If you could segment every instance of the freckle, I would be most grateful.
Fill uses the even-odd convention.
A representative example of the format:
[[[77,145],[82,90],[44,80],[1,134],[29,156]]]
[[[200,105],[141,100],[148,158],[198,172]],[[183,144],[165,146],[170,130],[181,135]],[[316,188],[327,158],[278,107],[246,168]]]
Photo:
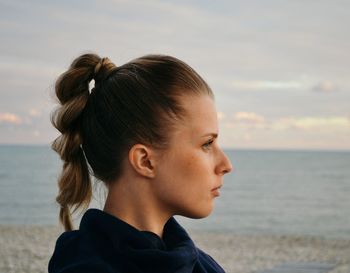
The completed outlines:
[[[189,166],[193,165],[195,162],[195,157],[193,156],[191,156],[188,161],[187,164]]]

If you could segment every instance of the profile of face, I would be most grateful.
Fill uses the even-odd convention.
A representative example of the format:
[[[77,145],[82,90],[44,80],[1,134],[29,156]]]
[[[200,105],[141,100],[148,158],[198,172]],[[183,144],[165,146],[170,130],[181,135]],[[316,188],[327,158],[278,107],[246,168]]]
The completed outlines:
[[[217,114],[213,99],[206,95],[197,95],[195,96],[186,96],[182,97],[180,102],[186,111],[186,117],[183,121],[179,121],[174,130],[171,134],[168,148],[160,154],[161,159],[157,164],[157,169],[154,188],[155,194],[162,207],[174,214],[192,218],[202,218],[208,216],[213,209],[214,200],[218,195],[213,189],[223,185],[223,175],[231,171],[232,167],[231,163],[218,144],[218,125]]]

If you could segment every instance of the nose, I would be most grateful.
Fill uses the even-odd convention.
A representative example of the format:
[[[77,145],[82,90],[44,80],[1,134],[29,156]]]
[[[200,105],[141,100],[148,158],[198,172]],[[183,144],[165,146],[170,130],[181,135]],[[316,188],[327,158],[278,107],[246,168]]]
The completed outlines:
[[[233,167],[230,161],[230,160],[224,152],[220,149],[221,153],[221,158],[219,166],[218,164],[217,172],[221,175],[223,175],[232,171],[233,171]]]

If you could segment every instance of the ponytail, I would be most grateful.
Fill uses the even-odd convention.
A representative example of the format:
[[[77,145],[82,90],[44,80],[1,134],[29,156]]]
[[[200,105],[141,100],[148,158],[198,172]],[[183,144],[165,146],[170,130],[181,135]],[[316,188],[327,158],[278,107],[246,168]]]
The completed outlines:
[[[73,213],[80,208],[86,209],[88,207],[92,197],[92,188],[88,165],[82,147],[81,119],[90,94],[89,89],[89,83],[94,77],[96,72],[98,73],[106,59],[102,59],[98,56],[94,54],[85,54],[74,60],[69,69],[58,78],[55,85],[55,92],[60,104],[58,108],[51,114],[51,121],[54,127],[61,132],[60,136],[54,140],[51,146],[53,150],[59,154],[63,162],[63,167],[62,172],[58,180],[59,192],[56,200],[60,207],[59,219],[66,230],[73,230],[73,226],[71,218],[71,209],[73,209]]]

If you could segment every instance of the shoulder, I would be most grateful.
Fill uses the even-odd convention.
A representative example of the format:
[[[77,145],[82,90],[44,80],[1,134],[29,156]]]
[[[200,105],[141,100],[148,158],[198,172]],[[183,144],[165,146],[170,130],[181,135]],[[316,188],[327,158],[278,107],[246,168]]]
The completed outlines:
[[[203,251],[197,247],[198,257],[199,262],[202,267],[203,267],[209,272],[225,273],[224,269],[208,254]]]
[[[107,265],[103,263],[94,262],[90,261],[86,261],[85,263],[80,263],[67,265],[67,266],[55,269],[53,269],[49,267],[49,273],[99,273],[120,273],[122,272],[118,272],[114,269]]]
[[[59,264],[62,261],[68,261],[74,259],[77,255],[81,246],[80,241],[81,243],[81,235],[79,231],[75,230],[76,231],[72,231],[64,232],[58,237],[52,257],[51,257],[49,265],[55,264]]]
[[[115,269],[112,269],[109,263],[107,263],[99,253],[91,246],[91,242],[78,230],[74,230],[76,231],[71,231],[62,233],[57,239],[55,247],[54,252],[49,262],[48,267],[48,273],[80,273],[82,272],[87,273],[110,273],[115,272]]]

